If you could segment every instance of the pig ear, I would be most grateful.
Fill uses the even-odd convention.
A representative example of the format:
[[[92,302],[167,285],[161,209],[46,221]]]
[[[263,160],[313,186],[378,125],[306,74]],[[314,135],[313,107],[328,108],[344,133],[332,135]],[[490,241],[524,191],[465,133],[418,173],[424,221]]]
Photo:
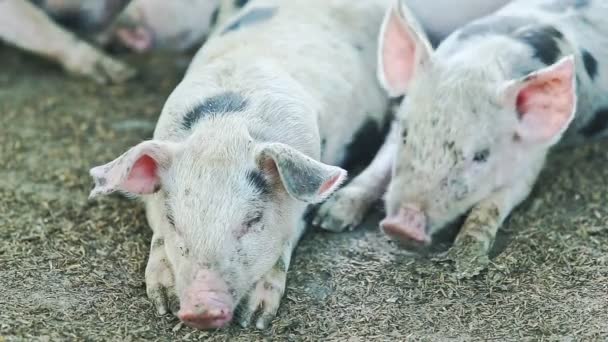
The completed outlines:
[[[93,198],[99,195],[109,194],[116,191],[132,194],[140,195],[153,193],[159,190],[161,185],[159,174],[159,170],[168,168],[172,161],[175,149],[171,144],[163,142],[153,141],[146,141],[132,148],[122,155],[110,163],[100,166],[95,167],[90,170],[90,175],[94,178],[95,186],[91,192],[89,198]]]
[[[317,203],[322,201],[334,192],[342,183],[346,179],[347,172],[341,168],[324,164],[311,158],[289,146],[279,143],[269,143],[261,146],[257,153],[256,161],[261,169],[265,172],[278,177],[289,195],[298,200],[310,203]]]
[[[575,59],[570,56],[560,60],[553,65],[530,74],[519,80],[509,82],[506,87],[505,98],[509,105],[515,107],[518,118],[516,129],[516,137],[523,142],[539,143],[551,145],[557,142],[575,116],[577,101],[575,75]]]
[[[421,26],[406,5],[399,0],[395,0],[394,5],[389,8],[385,16],[380,33],[378,59],[378,79],[390,96],[397,97],[405,94],[415,73],[420,70],[420,67],[429,64],[433,49]]]

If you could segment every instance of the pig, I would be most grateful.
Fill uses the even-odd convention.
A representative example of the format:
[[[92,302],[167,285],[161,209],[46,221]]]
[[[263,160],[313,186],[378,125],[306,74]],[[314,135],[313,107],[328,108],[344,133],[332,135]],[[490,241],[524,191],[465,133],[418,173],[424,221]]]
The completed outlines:
[[[424,245],[431,242],[431,236],[464,214],[466,219],[447,256],[454,261],[458,278],[478,275],[489,263],[488,254],[500,226],[512,210],[528,196],[551,148],[557,144],[575,144],[586,140],[605,136],[608,122],[608,70],[600,62],[608,58],[608,2],[594,0],[517,0],[507,5],[495,13],[466,25],[453,33],[434,50],[412,13],[403,3],[396,2],[386,14],[379,46],[379,79],[391,96],[405,95],[399,114],[399,123],[390,146],[393,158],[387,158],[373,167],[391,175],[391,180],[385,195],[386,217],[381,223],[382,229],[392,237]],[[346,195],[357,211],[380,183],[368,176],[359,188],[364,195]]]
[[[362,131],[381,136],[387,123],[388,98],[376,78],[377,38],[388,0],[362,0],[354,2],[342,0],[252,0],[215,31],[195,56],[182,81],[170,95],[163,108],[152,139],[138,144],[110,163],[90,169],[95,183],[91,198],[117,191],[144,199],[149,224],[153,233],[146,275],[147,294],[162,315],[172,311],[188,326],[201,329],[222,328],[235,318],[242,327],[266,328],[275,316],[285,289],[286,275],[293,250],[306,226],[304,215],[308,205],[323,201],[344,181],[347,172],[339,166],[358,153],[349,149]]]
[[[154,0],[133,0],[125,10],[109,28],[98,38],[99,42],[105,45],[117,45],[126,47],[131,50],[139,53],[157,50],[185,51],[195,47],[199,47],[219,21],[218,18],[220,14],[225,18],[235,13],[240,7],[233,6],[234,0],[206,0],[176,1]],[[235,3],[242,3],[242,0]]]
[[[122,82],[130,78],[135,74],[134,70],[121,62],[115,60],[83,40],[79,39],[72,33],[60,27],[40,8],[27,1],[19,0],[2,0],[0,4],[0,40],[20,48],[48,58],[60,64],[63,68],[72,73],[88,77],[100,83],[115,82]],[[98,5],[107,1],[96,1]],[[109,10],[102,15],[110,15]],[[50,6],[51,0],[45,2]]]
[[[385,192],[391,178],[391,167],[394,156],[397,152],[399,125],[393,124],[384,144],[370,165],[349,184],[334,195],[319,208],[313,218],[313,224],[331,232],[341,232],[345,230],[352,230],[360,224],[371,207]],[[456,2],[451,0],[406,0],[402,3],[412,12],[429,38],[430,43],[435,46],[458,28],[474,20],[488,15],[511,1],[509,0],[465,0]],[[397,111],[401,102],[398,96],[393,102],[397,102]]]

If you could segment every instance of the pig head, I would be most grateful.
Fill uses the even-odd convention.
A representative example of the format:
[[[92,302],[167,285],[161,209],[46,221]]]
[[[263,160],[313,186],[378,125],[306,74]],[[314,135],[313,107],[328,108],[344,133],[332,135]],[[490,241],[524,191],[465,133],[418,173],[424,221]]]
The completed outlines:
[[[284,278],[292,248],[299,237],[301,214],[307,204],[321,201],[333,192],[345,178],[346,172],[339,168],[323,164],[290,146],[281,143],[261,142],[252,138],[242,121],[211,122],[200,128],[185,141],[178,143],[156,140],[143,142],[108,164],[90,170],[96,185],[91,193],[92,197],[117,191],[129,195],[142,196],[146,202],[148,215],[154,234],[149,267],[156,272],[168,272],[164,291],[174,293],[180,309],[172,308],[183,322],[195,328],[219,328],[231,321],[239,302],[247,302],[252,291],[272,291],[284,285],[275,277]],[[279,305],[263,299],[255,305],[269,306],[269,311],[265,315],[271,318]]]

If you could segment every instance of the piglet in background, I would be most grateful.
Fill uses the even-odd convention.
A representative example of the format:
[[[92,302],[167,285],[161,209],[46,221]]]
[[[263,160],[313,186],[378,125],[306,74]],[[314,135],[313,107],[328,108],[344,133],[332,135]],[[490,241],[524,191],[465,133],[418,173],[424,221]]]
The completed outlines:
[[[186,325],[203,329],[224,327],[235,317],[242,326],[266,327],[275,316],[285,289],[286,275],[293,250],[306,225],[302,218],[308,204],[322,202],[345,180],[346,172],[338,166],[349,160],[348,148],[360,131],[381,136],[387,120],[388,99],[376,78],[377,37],[388,1],[372,0],[347,1],[341,0],[252,0],[217,29],[195,57],[184,78],[170,96],[163,109],[152,140],[143,142],[107,164],[90,170],[96,184],[91,197],[117,191],[142,197],[145,202],[148,221],[154,233],[146,273],[147,294],[162,314],[172,310]]]
[[[214,28],[231,16],[244,5],[247,1],[221,0],[191,0],[187,1],[181,0],[177,1],[155,0],[133,0],[117,19],[98,39],[104,45],[116,45],[126,47],[132,51],[141,53],[153,50],[162,50],[183,51],[194,48],[198,48],[210,34]]]
[[[521,0],[513,2],[494,14],[471,23],[453,33],[435,51],[411,11],[401,2],[395,2],[386,15],[380,42],[379,78],[392,97],[406,95],[399,113],[399,125],[383,149],[391,153],[377,156],[382,162],[372,164],[377,173],[393,174],[385,198],[387,216],[380,225],[386,233],[398,239],[421,244],[429,244],[433,234],[462,215],[468,216],[448,255],[456,262],[457,274],[462,277],[475,276],[488,265],[488,255],[498,229],[512,210],[528,196],[542,168],[550,148],[559,142],[573,143],[605,135],[608,115],[608,70],[602,62],[608,60],[608,1]],[[377,188],[384,186],[389,177],[369,177],[364,174],[352,183],[358,186],[359,195],[345,187],[339,201],[349,200],[356,211],[365,206],[369,197],[379,198]],[[340,206],[332,203],[328,213],[341,215]]]
[[[172,1],[158,0],[132,0],[129,5],[99,39],[102,44],[119,44],[136,52],[145,52],[155,49],[174,50],[181,51],[201,44],[209,33],[219,12],[219,0]]]

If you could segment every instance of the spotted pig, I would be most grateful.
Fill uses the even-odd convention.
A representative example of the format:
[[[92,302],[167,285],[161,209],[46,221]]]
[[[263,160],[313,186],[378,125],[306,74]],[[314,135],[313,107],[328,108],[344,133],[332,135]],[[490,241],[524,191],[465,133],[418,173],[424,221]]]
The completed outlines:
[[[375,76],[377,37],[388,1],[378,0],[347,1],[343,0],[252,0],[217,29],[195,57],[183,80],[172,93],[164,106],[152,140],[142,142],[111,162],[90,170],[96,184],[91,197],[117,191],[141,197],[145,201],[148,221],[154,233],[146,273],[147,293],[162,314],[172,310],[187,325],[202,329],[224,327],[235,317],[242,326],[266,327],[274,317],[285,289],[286,275],[292,252],[304,228],[303,215],[308,204],[323,201],[344,181],[347,172],[338,166],[350,157],[347,148],[361,129],[380,135],[384,125],[388,99]]]
[[[608,123],[608,69],[603,62],[608,59],[608,2],[599,0],[517,0],[507,5],[495,13],[464,26],[453,33],[435,49],[408,8],[397,0],[387,13],[380,38],[379,79],[392,97],[406,95],[399,112],[399,117],[391,136],[368,171],[336,195],[339,200],[328,204],[328,227],[338,229],[353,222],[354,213],[367,209],[369,203],[380,196],[390,180],[385,199],[387,217],[380,224],[387,234],[399,239],[420,244],[430,244],[432,235],[464,214],[466,220],[449,254],[456,262],[457,275],[465,277],[475,275],[488,264],[488,254],[498,229],[514,207],[528,196],[551,148],[558,143],[574,143],[605,136]]]

